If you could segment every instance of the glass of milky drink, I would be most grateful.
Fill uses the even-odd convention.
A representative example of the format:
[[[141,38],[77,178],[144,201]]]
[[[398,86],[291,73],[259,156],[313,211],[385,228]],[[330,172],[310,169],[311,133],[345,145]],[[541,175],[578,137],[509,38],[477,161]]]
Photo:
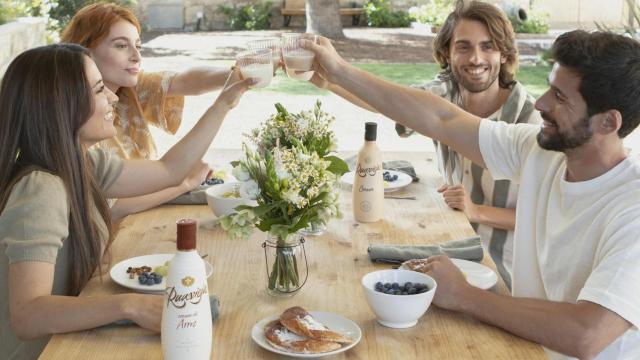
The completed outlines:
[[[316,36],[312,34],[288,33],[282,35],[282,53],[285,65],[287,75],[291,78],[303,80],[309,80],[313,75],[312,67],[315,55],[312,51],[301,48],[299,44],[299,40],[304,39],[316,42]]]
[[[239,53],[236,57],[237,63],[244,78],[255,78],[259,81],[251,87],[260,88],[268,86],[273,76],[272,51],[269,49],[261,49],[259,50],[250,50]]]
[[[270,37],[268,38],[258,39],[247,42],[247,47],[249,50],[253,50],[270,49],[272,53],[273,73],[275,73],[280,63],[281,57],[281,46],[280,39],[276,37]]]

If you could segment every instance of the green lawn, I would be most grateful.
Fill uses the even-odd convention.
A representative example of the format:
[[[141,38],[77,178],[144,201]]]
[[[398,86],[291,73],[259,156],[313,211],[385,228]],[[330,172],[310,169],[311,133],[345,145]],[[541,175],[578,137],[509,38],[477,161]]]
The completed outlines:
[[[404,63],[388,64],[355,63],[355,66],[393,82],[406,85],[423,83],[433,79],[439,70],[439,66],[436,64],[425,63],[417,64],[408,64]],[[257,90],[264,92],[276,92],[297,95],[325,95],[329,92],[315,88],[311,83],[290,79],[280,70],[268,88]],[[524,84],[531,94],[538,98],[547,88],[547,76],[551,67],[543,66],[535,66],[527,65],[520,68],[518,75],[518,79]]]

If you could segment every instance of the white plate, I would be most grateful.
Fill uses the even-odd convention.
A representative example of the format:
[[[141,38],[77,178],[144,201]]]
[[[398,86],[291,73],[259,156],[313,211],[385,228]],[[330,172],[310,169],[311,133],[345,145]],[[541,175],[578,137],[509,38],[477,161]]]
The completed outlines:
[[[143,285],[139,283],[138,278],[134,275],[134,279],[130,279],[129,274],[125,273],[128,267],[140,267],[144,265],[154,268],[162,265],[173,258],[174,254],[154,254],[131,258],[120,262],[113,266],[110,271],[110,276],[114,282],[125,287],[139,292],[148,293],[164,293],[166,286],[166,280],[164,276],[160,284],[149,285]],[[212,265],[208,262],[203,260],[205,264],[205,268],[207,273],[207,277],[211,276],[213,270]]]
[[[385,193],[396,191],[407,186],[412,183],[412,178],[408,175],[404,173],[391,170],[382,170],[385,171],[389,171],[391,176],[396,175],[398,176],[397,180],[390,182],[385,182]],[[344,174],[341,178],[342,183],[349,186],[353,186],[354,180],[355,172],[351,171]]]
[[[264,327],[270,322],[279,318],[279,315],[270,316],[261,320],[253,326],[251,333],[252,339],[260,346],[265,349],[278,354],[301,358],[314,358],[327,356],[337,354],[345,351],[355,346],[360,340],[362,336],[361,330],[357,324],[350,320],[342,316],[328,312],[316,311],[309,311],[310,314],[320,322],[332,330],[340,333],[352,339],[353,343],[344,345],[342,348],[329,352],[308,354],[283,351],[272,346],[268,343],[264,335]]]
[[[487,290],[493,287],[497,282],[497,276],[495,272],[486,266],[475,262],[459,259],[452,258],[451,260],[464,274],[469,284],[481,289]],[[411,270],[403,265],[402,265],[399,269]]]

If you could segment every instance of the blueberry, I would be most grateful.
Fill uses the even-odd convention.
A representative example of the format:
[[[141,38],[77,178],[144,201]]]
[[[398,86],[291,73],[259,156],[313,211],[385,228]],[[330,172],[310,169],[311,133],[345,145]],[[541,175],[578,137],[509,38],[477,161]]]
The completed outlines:
[[[385,289],[388,289],[392,287],[392,284],[388,282],[383,285]]]
[[[399,289],[399,284],[396,282],[394,282],[391,287],[392,289],[397,290]]]
[[[406,282],[404,285],[406,289],[413,287],[413,283],[411,282]]]
[[[401,295],[402,292],[399,290],[395,290],[394,295]]]
[[[158,276],[160,275],[157,276],[153,278],[155,284],[160,284],[162,281],[162,276]]]
[[[399,285],[399,290],[404,292],[405,291],[408,289],[403,285],[401,285],[400,287]]]
[[[414,287],[410,287],[407,292],[410,295],[416,294],[418,290]]]
[[[417,292],[419,293],[423,293],[428,291],[429,289],[426,287],[421,289]]]
[[[212,178],[211,179],[207,179],[203,184],[209,185],[213,185],[222,184],[224,183],[224,179]]]
[[[152,278],[148,278],[146,282],[146,285],[154,285],[155,283],[154,279]]]
[[[140,276],[139,278],[138,276],[138,280],[141,285],[146,283],[146,277],[144,277]]]

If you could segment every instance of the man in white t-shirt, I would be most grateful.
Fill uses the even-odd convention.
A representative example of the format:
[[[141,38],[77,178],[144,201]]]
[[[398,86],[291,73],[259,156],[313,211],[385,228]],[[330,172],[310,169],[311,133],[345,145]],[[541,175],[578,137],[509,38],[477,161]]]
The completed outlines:
[[[389,83],[346,63],[324,37],[316,44],[303,40],[302,45],[316,53],[316,69],[322,77],[365,101],[378,111],[401,124],[444,143],[479,165],[486,167],[496,179],[504,178],[520,183],[516,218],[513,275],[513,298],[471,287],[460,272],[447,257],[431,257],[427,262],[427,271],[439,284],[433,301],[437,306],[461,312],[543,345],[552,358],[577,357],[581,359],[640,359],[640,184],[640,159],[627,157],[622,140],[640,123],[640,43],[624,36],[601,32],[589,33],[577,30],[561,35],[555,42],[552,50],[555,63],[549,76],[549,90],[535,103],[544,121],[541,125],[513,124],[483,120],[428,92]]]

